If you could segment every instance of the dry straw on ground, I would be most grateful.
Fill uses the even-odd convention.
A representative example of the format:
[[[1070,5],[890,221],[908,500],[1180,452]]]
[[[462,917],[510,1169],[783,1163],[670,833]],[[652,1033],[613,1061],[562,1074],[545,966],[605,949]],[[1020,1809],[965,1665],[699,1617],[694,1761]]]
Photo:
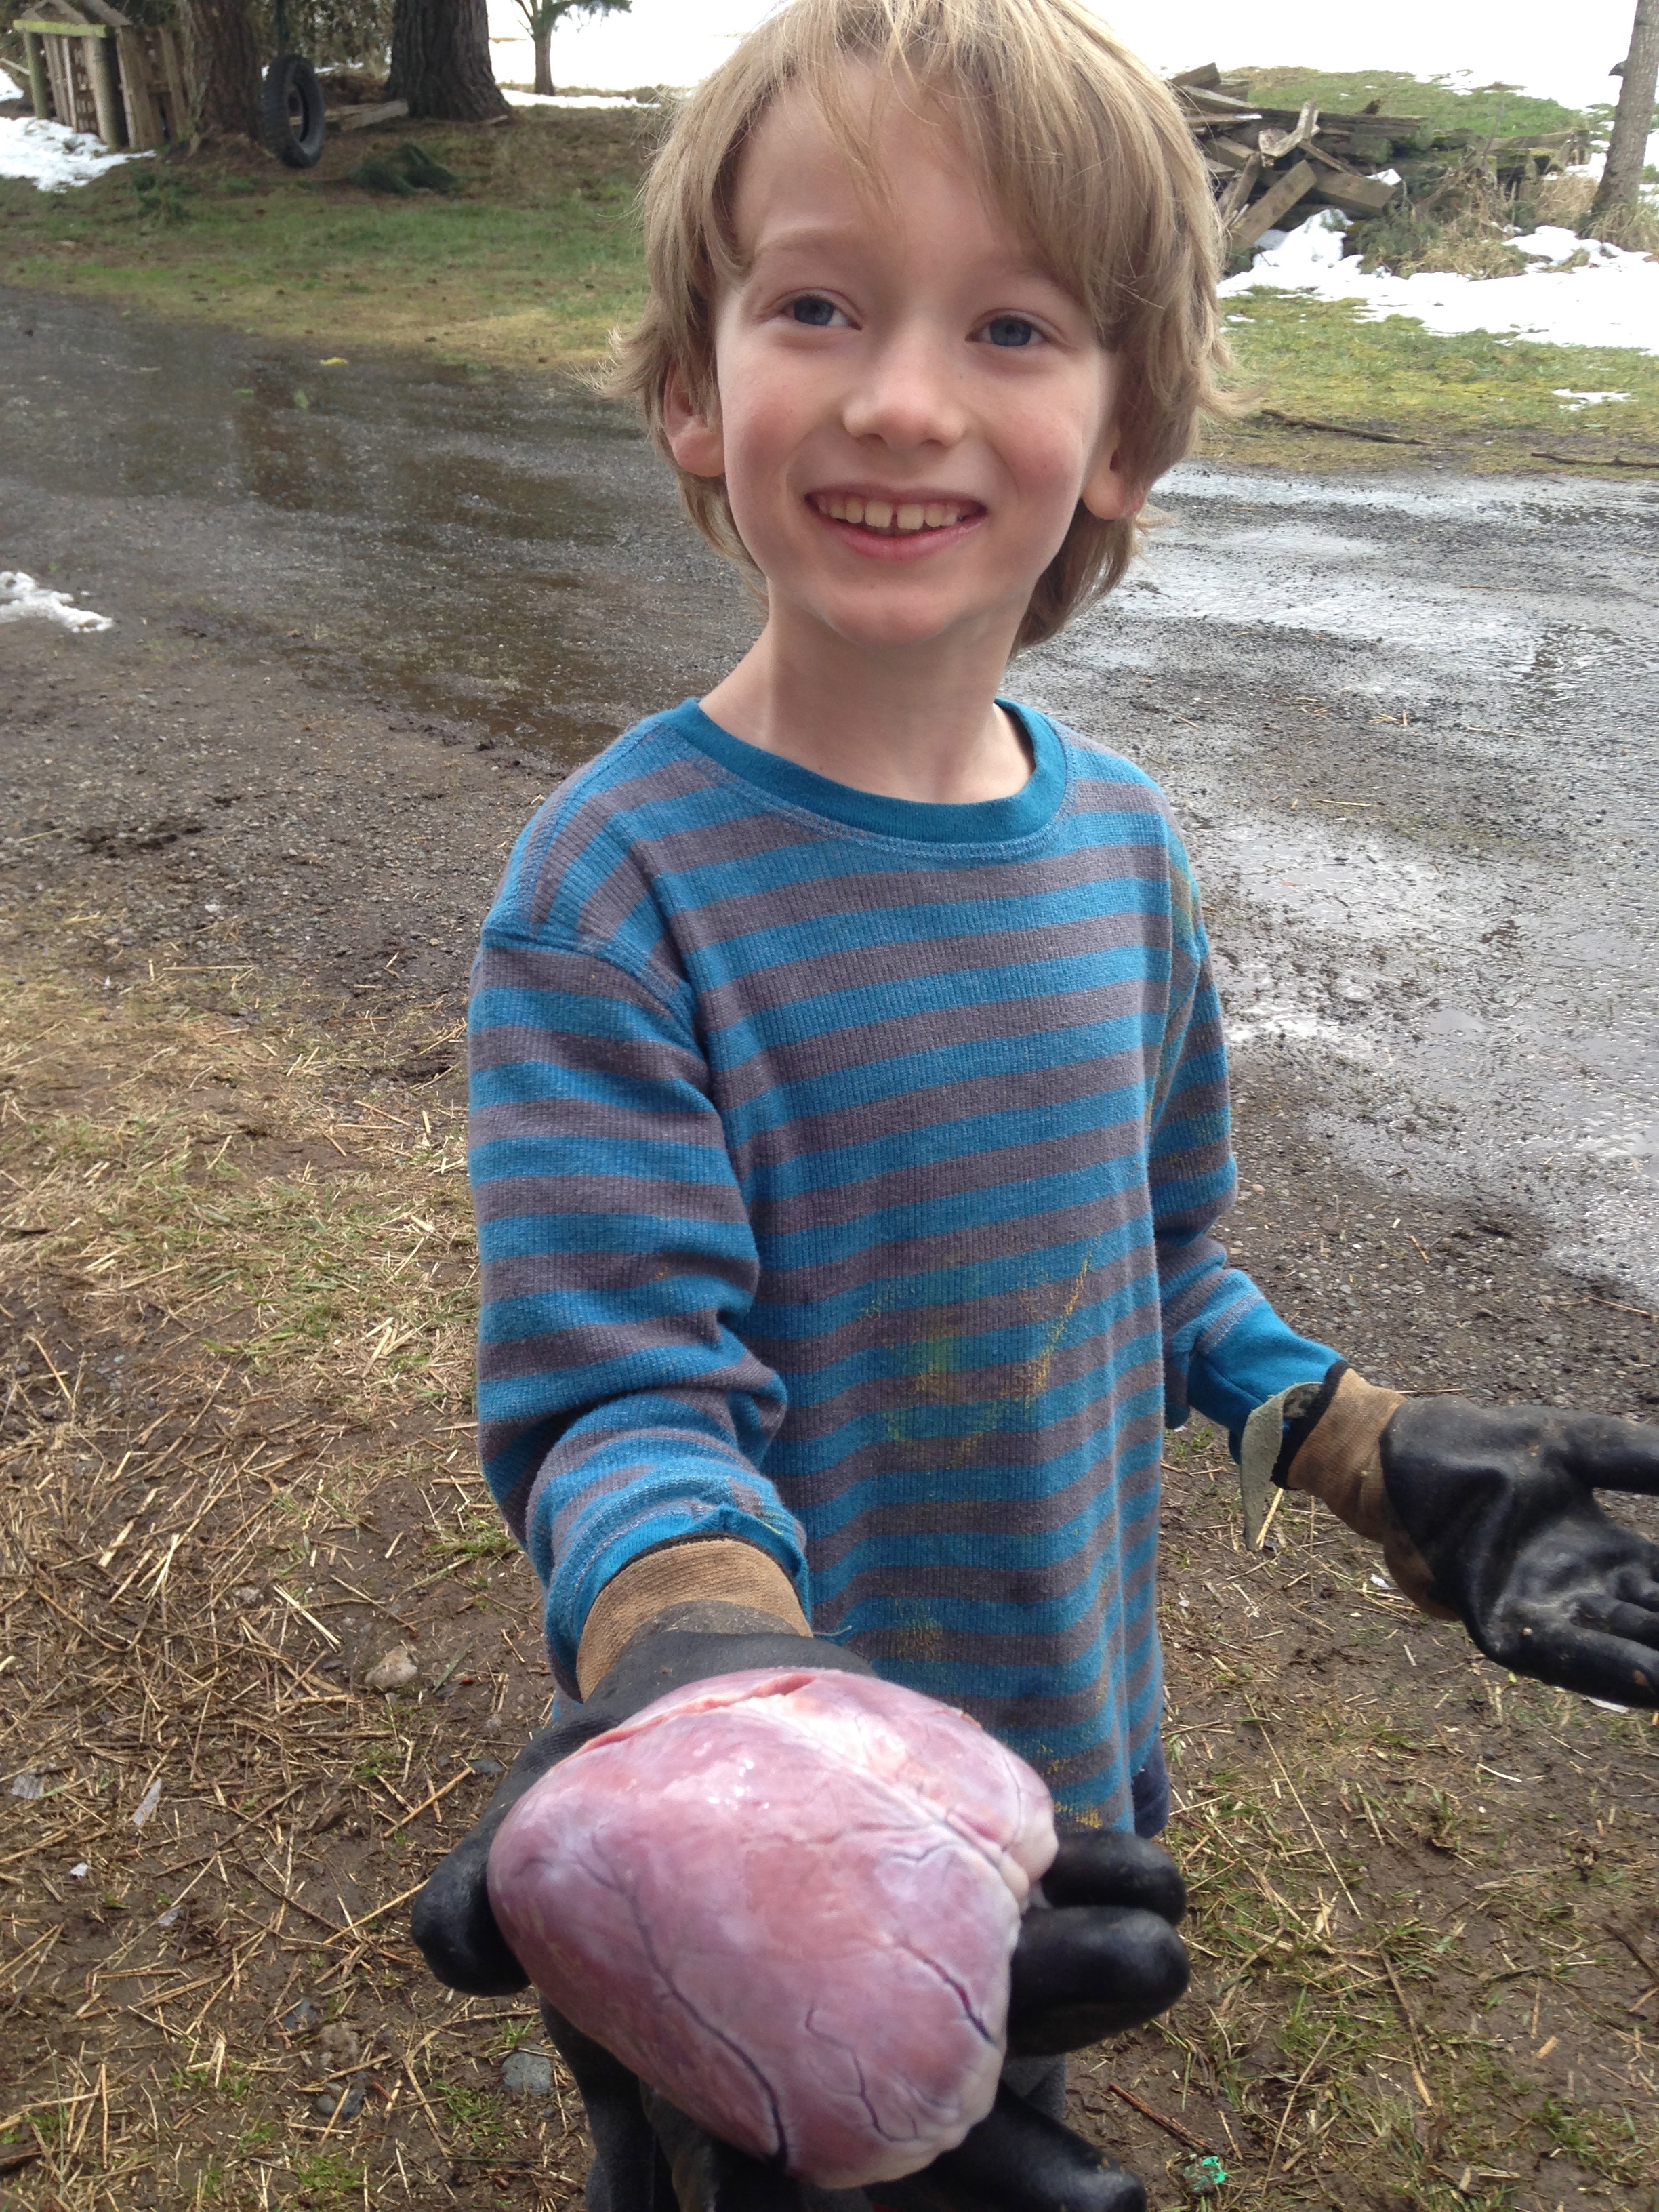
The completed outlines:
[[[539,2034],[527,2001],[452,2002],[427,1980],[406,1936],[406,1897],[467,1823],[547,1700],[528,1574],[501,1536],[476,1473],[468,1416],[474,1276],[448,1006],[330,1009],[274,994],[252,969],[142,960],[107,991],[85,960],[104,924],[64,916],[57,965],[15,949],[0,1061],[0,1296],[10,1352],[0,1377],[0,2183],[20,2208],[570,2205],[586,2160],[563,2076],[542,2097],[508,2094],[501,2061]],[[1656,2212],[1659,2108],[1649,2045],[1659,2006],[1653,1833],[1659,1736],[1644,1721],[1508,1680],[1403,1607],[1342,1532],[1287,1512],[1272,1559],[1239,1553],[1224,1457],[1211,1437],[1171,1441],[1165,1593],[1178,1814],[1170,1839],[1193,1881],[1194,1991],[1167,2022],[1077,2061],[1073,2118],[1148,2177],[1156,2206],[1188,2202],[1207,2152],[1228,2171],[1224,2204],[1475,2212]]]

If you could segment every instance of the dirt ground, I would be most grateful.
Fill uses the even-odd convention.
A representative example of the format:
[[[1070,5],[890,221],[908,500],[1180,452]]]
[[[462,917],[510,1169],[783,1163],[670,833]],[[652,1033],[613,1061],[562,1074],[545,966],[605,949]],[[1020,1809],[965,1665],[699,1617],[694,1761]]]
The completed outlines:
[[[0,629],[0,972],[7,990],[0,1094],[0,2201],[22,2207],[571,2205],[584,2168],[568,2081],[510,2091],[504,2062],[541,2045],[526,2003],[450,2001],[427,1981],[406,1936],[406,1900],[546,1707],[530,1577],[488,1510],[469,1425],[473,1255],[461,1146],[460,1022],[472,937],[513,836],[631,677],[595,681],[579,714],[516,734],[511,710],[287,650],[288,576],[264,620],[216,621],[184,567],[214,544],[215,514],[117,502],[98,538],[88,495],[38,486],[29,530],[143,612],[93,635],[24,622]],[[1508,1678],[1403,1605],[1345,1533],[1287,1509],[1272,1557],[1243,1555],[1218,1440],[1189,1431],[1170,1441],[1164,1598],[1177,1810],[1170,1841],[1194,1884],[1194,1989],[1169,2020],[1076,2062],[1073,2117],[1146,2176],[1160,2209],[1205,2196],[1206,2154],[1226,2170],[1223,2204],[1336,2206],[1342,2212],[1656,2212],[1659,2105],[1650,2044],[1659,2005],[1659,1729]],[[1564,1272],[1537,1212],[1433,1178],[1367,1173],[1322,1139],[1318,1073],[1304,1058],[1239,1057],[1240,1253],[1294,1322],[1328,1335],[1378,1380],[1640,1413],[1659,1404],[1655,1313],[1620,1275]],[[699,662],[740,621],[686,562],[669,586],[690,611],[647,655]],[[1328,757],[1328,726],[1278,741],[1312,775]]]

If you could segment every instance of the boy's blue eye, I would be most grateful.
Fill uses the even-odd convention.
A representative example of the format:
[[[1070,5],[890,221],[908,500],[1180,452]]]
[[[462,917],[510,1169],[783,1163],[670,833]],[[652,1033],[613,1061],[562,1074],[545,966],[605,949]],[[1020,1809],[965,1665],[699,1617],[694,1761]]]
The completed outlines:
[[[985,327],[985,336],[993,345],[1007,348],[1019,348],[1028,346],[1041,335],[1036,325],[1023,317],[1003,315],[993,319]]]
[[[832,302],[822,297],[808,296],[791,302],[790,312],[796,322],[816,327],[826,327],[834,319],[836,309]]]

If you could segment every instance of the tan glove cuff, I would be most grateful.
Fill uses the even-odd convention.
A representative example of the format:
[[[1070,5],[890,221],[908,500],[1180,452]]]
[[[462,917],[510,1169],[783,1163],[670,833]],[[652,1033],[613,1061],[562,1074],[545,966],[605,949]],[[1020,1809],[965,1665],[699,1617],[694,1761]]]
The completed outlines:
[[[1287,1488],[1319,1497],[1350,1529],[1382,1547],[1385,1563],[1399,1589],[1428,1617],[1449,1620],[1459,1616],[1429,1596],[1433,1575],[1413,1542],[1399,1524],[1388,1501],[1379,1448],[1383,1431],[1406,1398],[1403,1394],[1371,1385],[1350,1369],[1342,1374],[1333,1398],[1291,1462],[1285,1477]]]
[[[1351,1368],[1343,1372],[1330,1402],[1291,1462],[1285,1477],[1286,1487],[1321,1498],[1349,1528],[1373,1541],[1382,1541],[1389,1524],[1379,1449],[1382,1432],[1405,1399],[1403,1394],[1368,1384]]]
[[[585,1698],[610,1670],[628,1644],[651,1619],[669,1607],[699,1601],[723,1601],[774,1616],[781,1630],[809,1638],[811,1632],[788,1575],[769,1555],[750,1545],[734,1539],[714,1538],[670,1544],[633,1561],[605,1586],[591,1607],[580,1638],[577,1658],[577,1686]]]

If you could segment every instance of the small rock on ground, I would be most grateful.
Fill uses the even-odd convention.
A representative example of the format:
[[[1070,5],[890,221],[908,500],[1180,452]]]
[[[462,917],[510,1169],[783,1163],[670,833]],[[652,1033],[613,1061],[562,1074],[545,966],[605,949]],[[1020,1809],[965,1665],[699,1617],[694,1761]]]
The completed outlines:
[[[366,2090],[360,2081],[347,2084],[331,2084],[313,2100],[313,2108],[318,2118],[325,2121],[347,2122],[357,2117],[365,2101]]]
[[[365,1687],[374,1692],[383,1693],[406,1687],[417,1678],[418,1666],[415,1655],[407,1644],[399,1644],[389,1650],[366,1672],[363,1680]]]
[[[519,2050],[513,2052],[504,2061],[502,2069],[502,2086],[508,2093],[532,2097],[548,2097],[552,2088],[551,2059],[544,2052]]]

